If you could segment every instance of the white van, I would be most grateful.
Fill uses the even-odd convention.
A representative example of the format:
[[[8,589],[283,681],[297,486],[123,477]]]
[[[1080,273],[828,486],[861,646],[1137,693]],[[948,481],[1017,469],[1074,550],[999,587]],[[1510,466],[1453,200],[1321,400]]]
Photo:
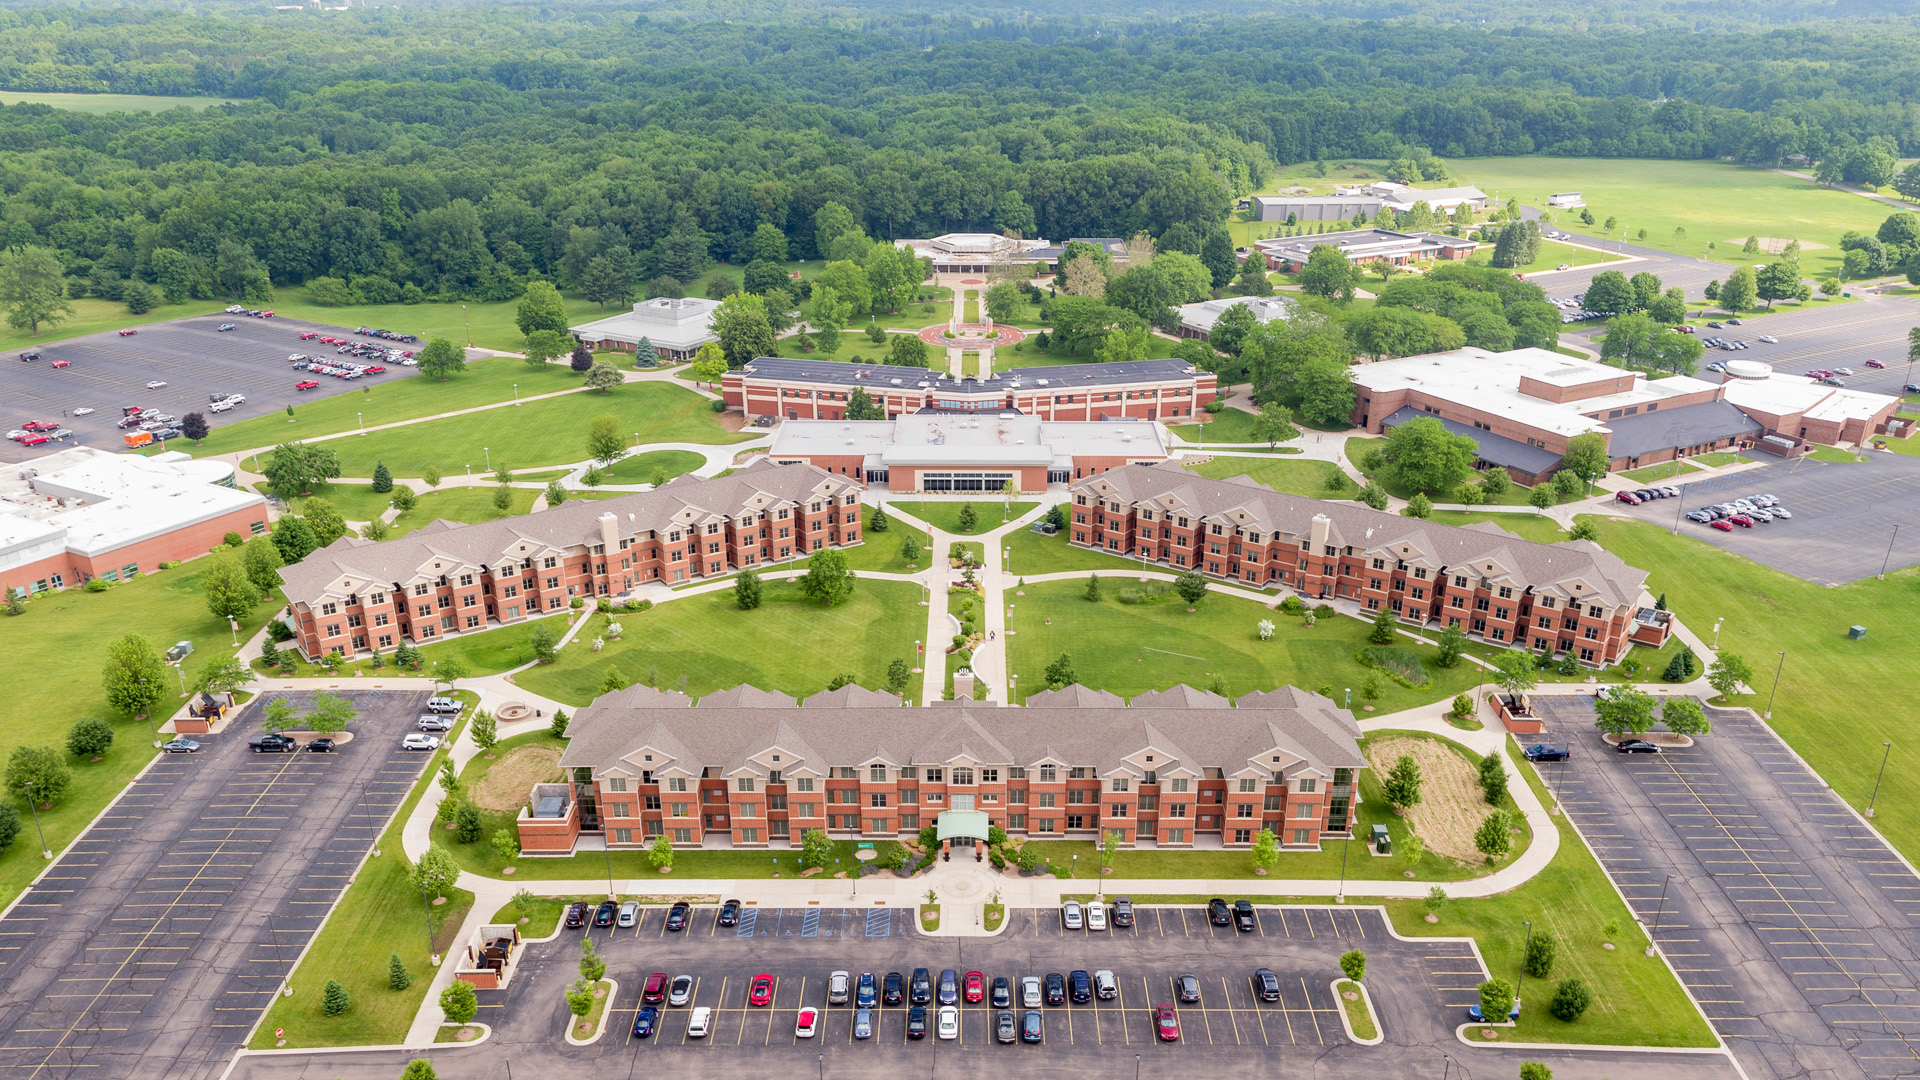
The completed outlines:
[[[686,1036],[692,1038],[704,1037],[708,1035],[711,1015],[712,1011],[710,1007],[701,1006],[695,1008],[691,1011]]]

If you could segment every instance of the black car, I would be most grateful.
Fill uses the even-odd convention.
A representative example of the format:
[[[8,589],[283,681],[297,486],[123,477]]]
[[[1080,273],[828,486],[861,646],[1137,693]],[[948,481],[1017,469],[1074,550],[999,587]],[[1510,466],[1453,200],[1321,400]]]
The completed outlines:
[[[1092,982],[1089,972],[1085,970],[1075,970],[1069,974],[1069,998],[1075,1003],[1086,1003],[1092,999]]]
[[[1278,978],[1271,969],[1261,968],[1254,973],[1251,979],[1252,986],[1255,996],[1262,1002],[1276,1002],[1280,1000],[1280,990]]]
[[[912,973],[909,986],[909,999],[912,1005],[919,1006],[927,1004],[932,1001],[932,990],[930,972],[925,968],[916,968]]]
[[[998,1009],[1007,1009],[1011,1007],[1012,999],[1012,992],[1010,980],[1005,976],[997,976],[992,981],[990,991],[990,1002],[992,1007]]]
[[[1066,1000],[1066,983],[1063,975],[1057,972],[1047,974],[1044,979],[1044,992],[1046,1004],[1050,1006],[1059,1006],[1064,1004]]]
[[[1234,922],[1238,930],[1242,932],[1251,932],[1257,929],[1257,923],[1253,905],[1250,901],[1242,899],[1234,902]]]
[[[958,1000],[958,975],[955,969],[944,969],[939,980],[937,996],[939,1005],[948,1006],[956,1004]]]
[[[290,737],[276,733],[251,738],[248,745],[254,753],[291,753],[298,751],[298,743]]]
[[[915,1040],[924,1039],[927,1032],[927,1010],[925,1006],[916,1004],[910,1008],[906,1026],[906,1037]]]
[[[1716,321],[1709,321],[1707,324],[1708,328],[1719,329],[1723,328],[1723,323]]]
[[[1920,384],[1912,383],[1907,383],[1903,388],[1903,393],[1911,394],[1920,393]]]
[[[20,354],[18,359],[23,362],[31,362],[36,361],[42,358],[42,354],[37,351],[27,351]]]
[[[601,903],[596,910],[593,921],[594,927],[609,927],[614,925],[618,912],[618,904],[610,900]]]
[[[1628,739],[1616,745],[1617,752],[1625,754],[1644,753],[1661,753],[1661,748],[1657,745],[1642,739]]]
[[[690,915],[691,905],[683,900],[672,905],[666,918],[665,929],[669,931],[682,931],[686,928]]]
[[[1113,901],[1111,916],[1111,923],[1116,928],[1131,928],[1134,924],[1134,917],[1132,904],[1130,898],[1120,896]]]
[[[1021,1035],[1022,1040],[1029,1043],[1040,1043],[1043,1039],[1043,1015],[1038,1011],[1029,1011],[1024,1014],[1022,1022]]]
[[[314,739],[306,744],[306,751],[316,753],[327,753],[334,752],[336,748],[335,740],[323,737]]]
[[[1524,749],[1524,755],[1531,761],[1563,762],[1570,760],[1570,753],[1566,748],[1549,744],[1535,744]]]
[[[737,900],[728,900],[721,906],[718,918],[718,925],[722,927],[736,927],[741,907],[741,902]]]
[[[1196,975],[1189,973],[1181,973],[1175,977],[1178,1000],[1183,1004],[1191,1004],[1198,1003],[1201,999],[1200,985]]]
[[[903,999],[903,974],[896,971],[887,973],[884,978],[882,993],[882,1003],[887,1006],[897,1006],[901,1004]]]
[[[565,927],[571,929],[584,927],[589,916],[589,906],[583,902],[570,903],[566,910]]]
[[[1232,920],[1229,905],[1223,898],[1213,898],[1208,901],[1207,908],[1211,925],[1222,926],[1230,925]]]

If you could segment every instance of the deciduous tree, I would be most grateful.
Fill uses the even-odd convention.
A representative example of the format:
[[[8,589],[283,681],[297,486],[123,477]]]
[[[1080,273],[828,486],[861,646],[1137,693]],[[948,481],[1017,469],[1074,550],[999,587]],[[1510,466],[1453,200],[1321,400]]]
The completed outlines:
[[[57,251],[46,247],[27,245],[0,251],[0,306],[5,306],[9,325],[37,337],[43,327],[55,326],[73,315],[75,310],[67,298],[65,270]]]
[[[850,599],[855,590],[856,579],[848,565],[845,553],[828,547],[812,552],[808,562],[808,570],[799,583],[801,592],[806,596],[830,607]]]
[[[131,716],[144,713],[161,692],[165,670],[163,658],[149,639],[136,632],[130,632],[108,644],[102,674],[102,686],[109,705],[117,711]]]
[[[466,369],[465,350],[448,338],[438,337],[430,340],[424,348],[419,351],[415,358],[418,369],[422,374],[434,379],[443,381]]]
[[[6,789],[24,801],[31,801],[43,809],[51,807],[71,790],[72,774],[59,752],[52,747],[36,746],[16,746],[10,754],[5,775]]]

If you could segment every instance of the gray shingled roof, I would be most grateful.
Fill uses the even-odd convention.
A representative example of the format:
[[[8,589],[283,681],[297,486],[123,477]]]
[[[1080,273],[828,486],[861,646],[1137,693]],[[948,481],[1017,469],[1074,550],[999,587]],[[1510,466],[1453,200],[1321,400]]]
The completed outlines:
[[[1148,691],[1133,697],[1129,704],[1135,708],[1223,709],[1232,707],[1232,703],[1225,697],[1211,692],[1196,689],[1185,684],[1179,684],[1164,691]]]
[[[1027,708],[1123,708],[1127,704],[1122,698],[1109,692],[1085,687],[1075,683],[1058,690],[1043,691],[1028,696],[1024,702]]]
[[[1381,422],[1382,429],[1387,430],[1418,419],[1431,419],[1437,421],[1451,434],[1472,439],[1478,447],[1477,456],[1496,465],[1513,468],[1537,476],[1560,462],[1561,456],[1549,450],[1451,420],[1408,406],[1403,406]]]
[[[1225,481],[1205,478],[1175,466],[1128,465],[1076,482],[1071,489],[1129,503],[1165,507],[1171,499],[1190,515],[1280,534],[1295,543],[1310,535],[1314,517],[1324,515],[1329,521],[1328,544],[1399,557],[1423,556],[1437,566],[1460,569],[1492,562],[1505,567],[1510,581],[1522,587],[1540,587],[1584,578],[1594,588],[1577,596],[1615,605],[1637,603],[1647,575],[1591,541],[1567,541],[1551,544],[1533,543],[1486,523],[1457,527],[1374,510],[1355,502],[1323,500],[1277,492],[1241,475]]]
[[[1672,449],[1689,447],[1741,436],[1758,436],[1764,433],[1764,427],[1726,400],[1722,399],[1660,410],[1605,421],[1612,433],[1608,451],[1613,458],[1629,458]]]

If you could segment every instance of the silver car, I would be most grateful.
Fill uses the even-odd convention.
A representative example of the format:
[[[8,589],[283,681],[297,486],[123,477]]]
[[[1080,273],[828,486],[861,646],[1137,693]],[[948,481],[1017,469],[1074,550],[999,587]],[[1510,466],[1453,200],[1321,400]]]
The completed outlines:
[[[631,928],[637,924],[640,907],[639,902],[630,900],[623,902],[620,906],[617,917],[617,927],[622,928]]]
[[[1041,981],[1039,977],[1029,975],[1021,978],[1021,1004],[1024,1009],[1037,1009],[1041,1007],[1043,1001]]]

